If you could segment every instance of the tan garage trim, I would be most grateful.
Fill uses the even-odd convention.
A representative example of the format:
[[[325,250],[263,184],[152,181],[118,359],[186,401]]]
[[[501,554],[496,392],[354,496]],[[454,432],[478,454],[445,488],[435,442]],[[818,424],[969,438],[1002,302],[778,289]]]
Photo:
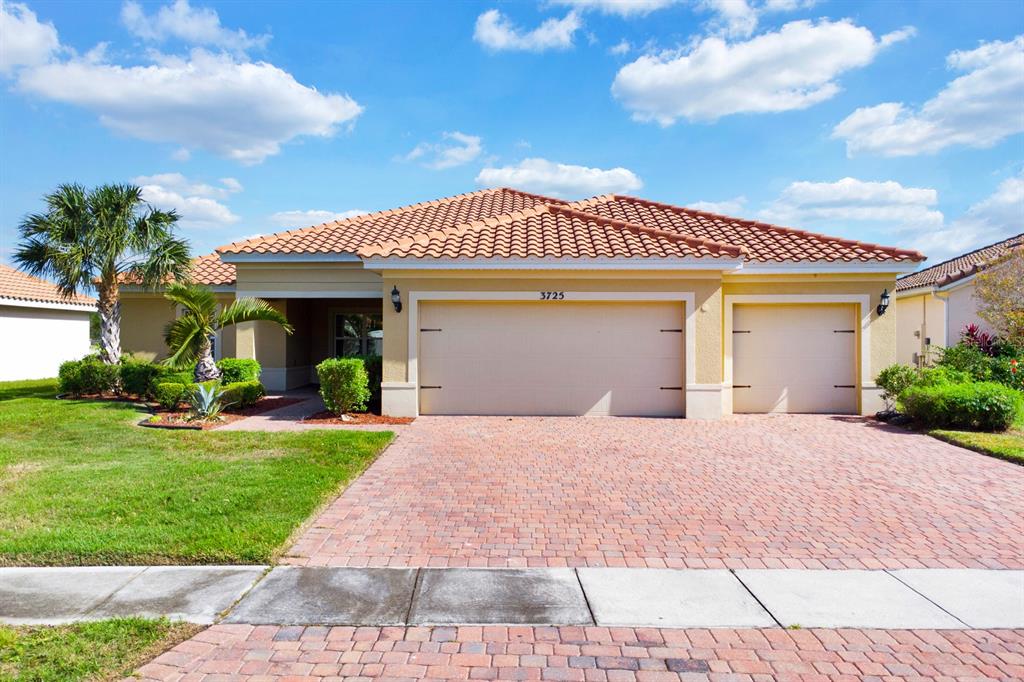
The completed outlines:
[[[418,358],[419,353],[418,344],[420,316],[419,303],[427,301],[492,301],[501,302],[520,301],[529,302],[540,301],[541,291],[414,291],[408,294],[408,341],[407,382],[390,382],[381,388],[386,393],[399,394],[403,397],[398,399],[406,406],[405,413],[411,415],[419,415],[418,394],[419,379]],[[685,338],[685,375],[688,380],[696,375],[696,325],[695,292],[626,292],[564,291],[564,301],[593,302],[607,301],[612,302],[663,302],[678,301],[685,304],[684,334]],[[701,385],[687,385],[686,414],[697,417],[701,407],[696,405],[691,411],[691,402],[704,397],[697,395]]]
[[[734,378],[733,359],[734,306],[740,304],[853,304],[856,308],[856,319],[860,321],[855,348],[858,368],[858,410],[862,413],[874,411],[880,390],[874,383],[871,373],[870,348],[871,297],[867,295],[851,294],[822,294],[818,295],[782,294],[726,294],[724,298],[723,332],[723,385],[723,414],[733,414],[733,400],[732,387]]]

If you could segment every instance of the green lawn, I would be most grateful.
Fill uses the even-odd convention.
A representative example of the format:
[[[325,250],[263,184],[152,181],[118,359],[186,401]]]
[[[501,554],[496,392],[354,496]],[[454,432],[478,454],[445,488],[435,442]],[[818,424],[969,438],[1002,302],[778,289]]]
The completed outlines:
[[[930,435],[953,444],[985,454],[1004,459],[1020,464],[1024,464],[1024,416],[1021,416],[1011,429],[1003,433],[990,433],[967,431],[957,431],[936,429],[929,431]]]
[[[310,431],[298,433],[265,433],[174,431],[140,428],[135,425],[145,414],[131,403],[56,400],[54,381],[0,383],[0,565],[259,563],[273,561],[295,529],[322,504],[367,467],[392,438],[392,434],[348,431]]]
[[[201,629],[195,625],[137,618],[124,618],[54,627],[14,627],[0,626],[0,679],[22,682],[60,682],[108,680],[123,678],[138,667]]]

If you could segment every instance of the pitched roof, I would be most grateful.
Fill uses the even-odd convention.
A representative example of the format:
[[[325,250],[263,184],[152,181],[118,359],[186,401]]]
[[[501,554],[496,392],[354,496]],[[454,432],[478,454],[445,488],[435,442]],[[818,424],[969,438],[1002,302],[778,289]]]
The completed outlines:
[[[593,214],[680,234],[686,234],[718,242],[745,246],[750,260],[764,262],[808,261],[852,262],[857,261],[924,261],[924,256],[916,251],[882,246],[754,221],[747,220],[620,195],[605,195],[572,204],[572,206]]]
[[[572,203],[506,188],[479,191],[240,242],[216,249],[219,254],[292,254],[355,253],[362,256],[496,258],[537,257],[598,257],[637,258],[684,254],[693,257],[717,257],[734,253],[759,262],[821,261],[830,262],[917,262],[925,257],[916,251],[881,246],[618,195],[606,195]],[[572,208],[572,216],[558,209]],[[624,231],[632,237],[614,233]]]
[[[0,264],[0,304],[6,299],[27,302],[69,305],[79,305],[85,307],[93,307],[97,304],[95,299],[80,294],[69,297],[62,296],[57,286],[50,282],[33,276],[8,266]]]
[[[216,252],[194,258],[191,263],[191,278],[193,282],[208,286],[231,285],[236,283],[236,270],[233,264],[224,262]],[[123,275],[119,278],[122,284],[131,285],[139,285],[140,279]]]
[[[259,237],[217,248],[217,252],[223,254],[260,253],[354,253],[361,247],[513,213],[541,204],[564,204],[560,200],[505,188],[488,189],[326,223],[311,227]]]
[[[902,291],[924,286],[944,286],[974,274],[986,264],[1007,254],[1014,249],[1024,248],[1024,232],[993,244],[983,247],[902,277],[898,278],[896,290]]]
[[[442,258],[604,258],[727,257],[736,258],[746,253],[743,248],[596,216],[562,205],[543,204],[523,211],[363,247],[358,252],[359,257]]]

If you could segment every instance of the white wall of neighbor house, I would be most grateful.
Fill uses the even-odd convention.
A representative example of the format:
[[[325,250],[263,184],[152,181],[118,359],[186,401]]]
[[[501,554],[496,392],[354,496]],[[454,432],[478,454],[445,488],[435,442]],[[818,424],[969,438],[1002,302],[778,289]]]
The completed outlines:
[[[0,355],[0,381],[56,377],[61,363],[68,360],[78,359],[88,354],[90,349],[89,326],[90,309],[72,310],[53,308],[0,305],[0,336],[3,340],[3,351]]]
[[[960,286],[954,286],[941,293],[944,297],[947,312],[945,328],[946,337],[951,345],[956,343],[967,326],[974,324],[985,331],[992,333],[991,326],[977,315],[978,303],[974,296],[975,286],[973,279]]]

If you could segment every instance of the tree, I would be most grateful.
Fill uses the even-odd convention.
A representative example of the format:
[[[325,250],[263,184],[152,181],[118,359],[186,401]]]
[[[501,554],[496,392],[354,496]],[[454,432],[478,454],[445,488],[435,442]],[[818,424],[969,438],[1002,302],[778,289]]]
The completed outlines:
[[[79,184],[64,184],[44,197],[46,212],[25,216],[19,227],[21,241],[13,257],[21,268],[32,274],[53,279],[63,296],[70,297],[95,285],[100,319],[100,348],[103,361],[110,364],[117,363],[120,357],[120,310],[119,285],[123,279],[147,286],[155,286],[172,278],[187,278],[190,262],[189,249],[186,241],[175,237],[173,229],[178,218],[175,212],[155,210],[142,201],[140,188],[132,185],[110,184],[88,190]]]
[[[272,307],[267,301],[256,298],[240,298],[218,311],[216,297],[208,288],[192,284],[172,283],[165,292],[165,298],[184,309],[183,314],[166,326],[164,334],[166,344],[172,353],[163,363],[172,366],[188,366],[195,362],[194,377],[197,383],[220,378],[221,373],[214,363],[211,340],[217,332],[225,327],[243,322],[262,321],[278,323],[288,335],[293,332],[293,328],[282,313]]]
[[[1001,259],[989,265],[976,276],[974,297],[978,302],[978,315],[989,324],[1002,338],[1017,344],[1024,344],[1024,247],[1017,247]]]

